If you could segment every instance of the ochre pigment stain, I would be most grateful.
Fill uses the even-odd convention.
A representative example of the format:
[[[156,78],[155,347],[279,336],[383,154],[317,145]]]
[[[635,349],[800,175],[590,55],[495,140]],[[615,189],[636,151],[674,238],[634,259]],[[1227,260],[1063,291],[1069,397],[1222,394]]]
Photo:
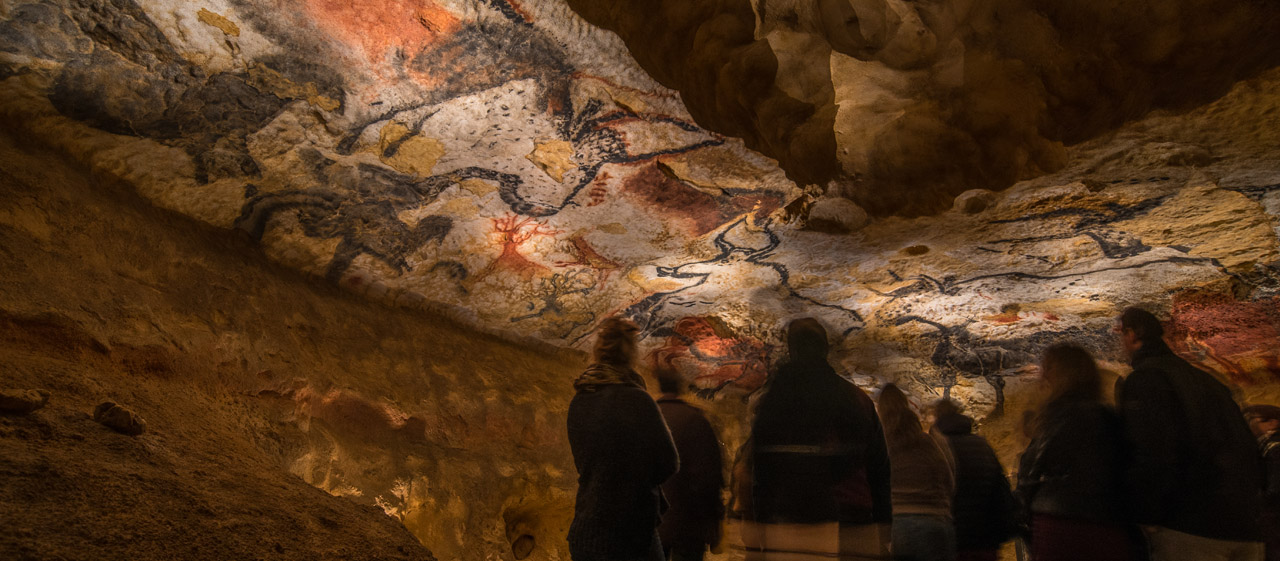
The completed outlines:
[[[550,270],[544,265],[533,262],[520,252],[520,246],[535,236],[553,235],[557,232],[536,221],[531,217],[521,217],[512,215],[501,218],[490,219],[501,250],[499,256],[493,261],[478,275],[477,280],[482,279],[493,273],[507,273],[528,279]]]
[[[691,377],[693,384],[703,390],[718,390],[731,385],[747,391],[752,391],[762,386],[767,376],[767,364],[772,347],[756,338],[735,336],[718,318],[687,317],[679,320],[662,346],[650,353],[648,357],[654,367],[672,368],[681,371],[693,370],[697,372]]]
[[[415,53],[443,37],[455,33],[459,27],[459,20],[443,8],[427,0],[391,0],[383,2],[359,3],[342,0],[305,0],[308,13],[321,28],[345,44],[359,46],[371,63],[378,67],[386,57],[396,52]]]
[[[1246,385],[1280,380],[1280,353],[1273,344],[1280,336],[1280,300],[1273,298],[1250,301],[1239,301],[1227,293],[1194,291],[1175,296],[1166,338],[1185,356],[1201,358],[1200,362],[1213,369],[1228,375],[1233,382]]]
[[[656,165],[647,165],[624,180],[624,193],[639,200],[645,205],[666,214],[672,221],[681,225],[690,235],[699,236],[712,230],[724,223],[727,217],[721,212],[720,206],[714,197],[666,175]]]

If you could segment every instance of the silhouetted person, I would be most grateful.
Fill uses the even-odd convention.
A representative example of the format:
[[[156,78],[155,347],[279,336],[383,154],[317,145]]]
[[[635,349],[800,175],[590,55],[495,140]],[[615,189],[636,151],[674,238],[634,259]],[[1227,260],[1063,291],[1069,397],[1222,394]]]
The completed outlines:
[[[1266,472],[1262,526],[1266,550],[1266,561],[1280,561],[1280,407],[1269,405],[1255,405],[1244,409],[1244,413],[1250,428],[1257,439]]]
[[[701,560],[709,546],[714,547],[720,542],[724,510],[721,492],[724,484],[720,441],[702,410],[680,399],[685,384],[676,372],[660,370],[655,374],[662,394],[657,403],[670,431],[680,459],[680,469],[661,486],[670,507],[662,516],[659,533],[668,557],[671,561]]]
[[[997,561],[1001,544],[1015,536],[1015,501],[1007,478],[997,455],[984,437],[973,433],[974,421],[963,414],[958,404],[950,399],[943,399],[932,404],[933,432],[943,435],[946,445],[951,449],[955,470],[955,491],[952,501],[952,514],[956,530],[957,561]]]
[[[1260,522],[1262,474],[1254,440],[1228,388],[1211,376],[1176,356],[1163,341],[1163,327],[1151,313],[1132,307],[1122,313],[1116,329],[1134,370],[1117,388],[1119,409],[1134,456],[1126,479],[1136,521],[1144,526],[1154,561],[1262,560],[1263,556]]]
[[[1021,458],[1017,491],[1029,515],[1031,557],[1035,561],[1127,561],[1132,559],[1137,541],[1136,530],[1125,515],[1124,482],[1125,443],[1118,416],[1102,399],[1101,378],[1093,358],[1086,350],[1074,345],[1061,344],[1048,348],[1042,357],[1041,374],[1050,391],[1048,401],[1038,417],[1032,439]]]
[[[912,411],[909,401],[897,385],[889,384],[880,391],[878,410],[884,428],[892,470],[892,500],[893,512],[892,549],[895,559],[918,561],[953,561],[956,557],[956,539],[951,507],[951,501],[955,486],[953,469],[935,439],[925,433],[917,415]]]
[[[633,369],[636,346],[636,325],[624,319],[610,318],[601,323],[593,353],[594,362],[573,382],[576,393],[568,409],[568,438],[579,476],[574,517],[567,536],[573,561],[662,561],[664,556],[657,532],[663,501],[659,485],[678,470],[676,449],[657,405],[645,390],[643,380]]]
[[[793,321],[787,328],[788,360],[772,372],[756,405],[750,440],[744,448],[746,477],[734,475],[743,488],[735,489],[737,502],[744,510],[743,538],[748,560],[777,559],[828,559],[839,553],[850,559],[887,559],[891,511],[888,457],[882,431],[871,400],[862,390],[840,376],[827,360],[828,342],[825,329],[815,320],[808,318]]]

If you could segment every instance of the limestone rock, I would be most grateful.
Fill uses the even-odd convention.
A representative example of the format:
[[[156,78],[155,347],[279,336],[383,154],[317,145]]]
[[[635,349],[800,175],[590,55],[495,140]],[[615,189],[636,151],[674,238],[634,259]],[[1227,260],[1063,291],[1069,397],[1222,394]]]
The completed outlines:
[[[1196,144],[1172,142],[1157,142],[1144,145],[1126,158],[1127,163],[1134,165],[1157,165],[1181,167],[1200,167],[1212,163],[1215,158],[1208,148]]]
[[[962,193],[956,197],[953,206],[954,210],[967,214],[977,214],[982,212],[991,207],[995,202],[997,197],[995,193],[991,191],[983,189],[973,189]]]
[[[5,389],[0,391],[0,413],[25,414],[35,411],[45,406],[50,396],[50,392],[43,390],[33,390]]]
[[[574,160],[574,147],[569,141],[554,140],[535,144],[534,150],[526,155],[527,159],[535,164],[549,176],[558,182],[562,182],[567,171],[577,168],[577,164]]]
[[[866,226],[870,220],[867,212],[854,202],[844,198],[836,197],[820,199],[810,207],[806,228],[810,230],[829,233],[847,233],[856,231]]]
[[[749,145],[776,159],[798,183],[819,183],[837,176],[859,177],[866,189],[854,200],[874,215],[897,213],[915,215],[943,211],[951,197],[972,187],[1003,189],[1021,179],[1059,170],[1067,161],[1064,147],[1097,135],[1154,109],[1209,101],[1231,83],[1276,64],[1280,36],[1272,32],[1280,7],[1246,0],[1214,0],[1155,11],[1136,5],[1118,7],[1100,0],[1084,0],[1044,8],[1034,1],[925,3],[896,0],[764,0],[749,3],[700,0],[631,0],[603,3],[592,0],[566,0],[587,21],[618,33],[641,65],[663,83],[677,89],[702,124],[720,132],[746,138]],[[1202,166],[1211,154],[1201,149],[1177,149],[1156,155],[1168,166]],[[1132,96],[1132,85],[1141,83],[1146,95]]]
[[[1280,258],[1280,248],[1269,217],[1262,206],[1239,193],[1221,189],[1214,185],[1201,185],[1187,188],[1145,216],[1121,223],[1118,226],[1141,237],[1144,244],[1177,246],[1185,248],[1189,254],[1213,258],[1230,271],[1248,271],[1258,264],[1272,263]]]
[[[132,436],[142,435],[147,429],[147,424],[142,418],[132,411],[111,402],[104,402],[95,407],[93,415],[94,420],[120,433]]]

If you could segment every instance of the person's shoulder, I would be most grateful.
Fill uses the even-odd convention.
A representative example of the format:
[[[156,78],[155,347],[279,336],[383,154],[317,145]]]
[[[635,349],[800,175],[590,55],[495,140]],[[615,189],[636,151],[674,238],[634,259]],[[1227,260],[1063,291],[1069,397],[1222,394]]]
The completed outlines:
[[[1087,400],[1082,402],[1077,406],[1075,417],[1080,424],[1086,425],[1093,430],[1105,430],[1119,424],[1119,416],[1115,409],[1108,404],[1098,401]]]
[[[655,402],[654,398],[650,395],[648,391],[643,388],[634,385],[626,384],[613,384],[603,387],[615,395],[631,397],[642,397],[651,402]]]
[[[1134,370],[1123,378],[1123,382],[1117,385],[1122,398],[1126,401],[1145,396],[1144,394],[1171,390],[1166,370],[1158,365],[1149,362],[1135,365]]]
[[[611,384],[599,386],[592,392],[579,392],[575,398],[621,403],[628,403],[632,402],[654,404],[654,400],[647,391],[642,388],[625,384]]]

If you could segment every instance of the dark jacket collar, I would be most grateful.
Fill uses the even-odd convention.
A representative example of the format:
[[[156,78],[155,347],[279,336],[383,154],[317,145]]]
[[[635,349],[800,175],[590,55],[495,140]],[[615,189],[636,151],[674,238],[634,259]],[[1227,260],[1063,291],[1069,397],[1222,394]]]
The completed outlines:
[[[1135,368],[1140,364],[1146,361],[1167,356],[1176,356],[1170,348],[1162,341],[1155,343],[1145,343],[1135,352],[1131,358],[1130,364]]]

